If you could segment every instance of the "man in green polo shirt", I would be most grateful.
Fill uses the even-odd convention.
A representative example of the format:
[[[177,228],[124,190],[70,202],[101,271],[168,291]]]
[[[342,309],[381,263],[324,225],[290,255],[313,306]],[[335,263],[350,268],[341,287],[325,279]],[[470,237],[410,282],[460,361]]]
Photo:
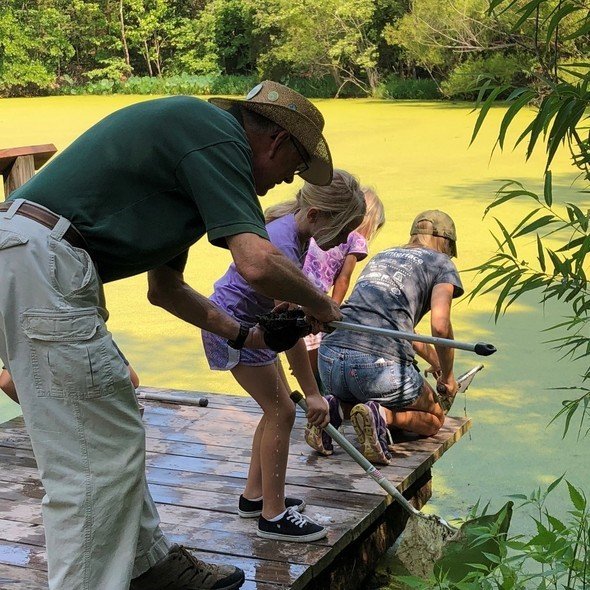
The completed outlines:
[[[129,374],[105,326],[107,315],[101,283],[148,271],[149,300],[190,323],[228,339],[233,347],[266,347],[261,329],[245,329],[182,280],[188,249],[205,234],[213,244],[229,248],[239,272],[256,289],[276,299],[298,303],[320,323],[341,318],[335,302],[318,291],[269,241],[258,199],[279,182],[291,182],[296,173],[314,184],[329,184],[333,166],[323,134],[323,117],[309,101],[283,85],[267,81],[255,87],[244,100],[211,99],[214,104],[186,96],[146,101],[113,113],[85,133],[0,206],[0,357],[13,376],[46,494],[43,503],[50,590],[161,590],[236,589],[245,579],[239,568],[202,563],[183,548],[170,544],[159,528],[159,518],[145,481],[145,436]]]

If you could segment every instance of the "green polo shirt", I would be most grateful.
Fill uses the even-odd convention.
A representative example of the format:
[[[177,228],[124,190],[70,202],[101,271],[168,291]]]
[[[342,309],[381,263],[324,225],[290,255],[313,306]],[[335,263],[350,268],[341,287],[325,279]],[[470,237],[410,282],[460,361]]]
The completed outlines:
[[[11,196],[37,202],[71,221],[84,237],[102,280],[106,282],[138,274],[168,263],[179,270],[183,270],[188,248],[206,233],[213,245],[225,246],[225,237],[242,233],[254,233],[268,240],[263,215],[254,187],[251,150],[243,129],[232,115],[202,100],[189,97],[171,97],[144,102],[121,109],[94,125]]]

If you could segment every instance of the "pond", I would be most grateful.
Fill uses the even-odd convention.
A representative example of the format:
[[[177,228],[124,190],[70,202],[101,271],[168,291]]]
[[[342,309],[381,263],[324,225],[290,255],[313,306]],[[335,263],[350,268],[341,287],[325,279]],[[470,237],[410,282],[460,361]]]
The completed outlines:
[[[545,486],[564,473],[572,483],[590,492],[590,465],[586,440],[577,441],[572,433],[562,440],[563,421],[547,426],[565,396],[552,388],[577,384],[584,364],[564,361],[542,341],[550,338],[541,331],[558,322],[568,309],[554,305],[543,308],[533,296],[519,300],[496,325],[493,320],[494,297],[486,296],[469,303],[461,299],[453,309],[453,324],[457,340],[493,342],[499,352],[484,360],[485,367],[464,398],[457,400],[451,413],[466,413],[474,420],[471,432],[434,466],[433,495],[425,510],[449,519],[461,516],[478,500],[492,500],[492,509],[502,505],[507,494],[529,493],[538,486]],[[492,255],[495,245],[489,231],[495,226],[492,217],[481,219],[499,184],[498,179],[515,178],[533,190],[542,191],[543,153],[536,154],[525,164],[523,148],[491,154],[504,108],[494,108],[477,141],[468,146],[476,116],[468,104],[373,101],[369,100],[317,100],[327,121],[326,131],[336,166],[358,174],[363,184],[373,185],[386,205],[387,224],[370,245],[373,252],[406,241],[411,220],[422,209],[441,208],[453,216],[457,225],[459,257],[457,263],[467,290],[474,285],[474,274],[466,271]],[[229,376],[208,371],[197,331],[147,303],[145,275],[107,285],[111,331],[146,385],[195,390],[240,393]],[[85,129],[111,111],[146,97],[62,97],[0,100],[1,148],[54,142],[60,151]],[[204,294],[210,294],[213,283],[225,270],[230,259],[225,251],[211,247],[204,240],[192,249],[186,273],[187,281]],[[573,201],[584,210],[589,206],[572,184],[576,176],[564,151],[553,164],[554,193],[561,200]],[[496,212],[507,226],[524,215],[524,203],[515,203]],[[265,207],[292,196],[297,184],[279,187],[261,201]],[[463,351],[456,354],[457,374],[475,365],[479,358]],[[19,413],[16,405],[0,397],[0,421]],[[524,514],[516,513],[512,532],[531,530],[531,520]],[[559,514],[563,507],[558,494],[550,506]],[[523,114],[511,138],[522,128],[530,114]]]

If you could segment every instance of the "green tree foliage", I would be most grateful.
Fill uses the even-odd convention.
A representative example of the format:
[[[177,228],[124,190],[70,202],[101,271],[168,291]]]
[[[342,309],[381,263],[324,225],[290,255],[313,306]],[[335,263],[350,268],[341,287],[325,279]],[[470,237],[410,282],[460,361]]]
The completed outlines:
[[[69,23],[69,17],[61,12],[56,6],[50,5],[40,8],[30,9],[25,1],[12,0],[0,6],[0,91],[7,94],[21,92],[25,90],[33,92],[53,86],[63,69],[63,64],[74,55],[74,50],[66,34]]]
[[[255,69],[255,57],[253,49],[253,9],[249,4],[240,0],[210,0],[196,18],[182,18],[174,36],[175,54],[173,58],[173,70],[177,72],[187,71],[205,74],[219,72],[230,75],[238,74],[247,75]]]
[[[169,88],[178,92],[187,85],[170,80],[188,76],[242,76],[246,79],[271,78],[296,85],[305,92],[324,96],[357,95],[421,98],[443,95],[474,99],[483,76],[499,84],[531,83],[538,74],[534,60],[539,50],[533,32],[543,38],[552,28],[551,16],[561,0],[539,2],[537,12],[518,12],[517,8],[527,6],[526,0],[516,0],[513,11],[487,11],[487,0],[303,0],[296,2],[283,0],[5,0],[0,3],[0,95],[85,91],[125,91],[128,79],[134,88]],[[560,55],[574,63],[589,52],[589,48],[573,35],[577,15],[567,12],[560,21]],[[169,83],[153,82],[136,83],[136,78],[170,78]]]
[[[338,85],[338,93],[347,84],[352,84],[369,94],[378,84],[376,42],[370,38],[370,27],[374,19],[375,5],[373,0],[325,0],[321,2],[306,0],[295,3],[289,0],[252,0],[255,13],[256,33],[265,45],[259,56],[258,66],[263,76],[284,76],[287,72],[319,77],[327,74],[332,76]]]
[[[385,28],[384,35],[389,42],[401,46],[410,61],[426,69],[436,79],[448,78],[440,89],[448,96],[468,97],[477,95],[475,90],[484,78],[491,79],[500,84],[519,84],[532,81],[537,74],[532,61],[539,61],[540,39],[547,35],[551,36],[552,18],[559,9],[562,0],[540,1],[533,3],[533,11],[529,13],[530,4],[524,0],[510,2],[511,10],[488,10],[488,0],[414,0],[411,9],[395,24]],[[583,53],[583,43],[575,38],[576,17],[574,13],[565,11],[560,22],[561,35],[560,50],[562,57],[580,57]]]
[[[558,148],[563,144],[569,149],[583,195],[590,192],[590,128],[588,124],[588,108],[590,104],[590,63],[582,61],[571,64],[571,53],[579,47],[588,47],[590,40],[590,11],[585,3],[577,0],[532,0],[519,4],[513,0],[492,0],[491,11],[516,12],[515,32],[521,37],[520,28],[527,18],[534,20],[533,37],[527,41],[535,47],[535,78],[530,84],[517,87],[506,85],[496,86],[488,79],[480,89],[480,112],[474,131],[475,138],[497,95],[509,92],[507,110],[499,129],[498,146],[504,148],[507,131],[518,113],[532,104],[537,105],[535,116],[518,137],[517,143],[527,142],[527,159],[539,145],[546,150],[546,168],[542,195],[528,189],[516,180],[508,180],[500,187],[494,200],[486,210],[486,214],[516,199],[524,199],[530,203],[529,211],[514,227],[508,228],[497,218],[498,232],[494,235],[499,251],[490,259],[476,268],[481,280],[470,296],[491,292],[497,293],[496,320],[513,303],[526,293],[538,292],[543,303],[558,300],[566,304],[571,313],[551,328],[548,338],[561,357],[590,360],[590,287],[588,281],[590,245],[590,210],[583,210],[573,202],[561,202],[560,195],[554,192],[551,164]],[[562,387],[572,397],[563,401],[563,410],[557,415],[565,417],[565,435],[575,414],[579,413],[578,435],[584,434],[584,423],[590,413],[590,366],[586,366],[578,384]],[[536,250],[532,257],[526,245],[532,238],[536,243]]]

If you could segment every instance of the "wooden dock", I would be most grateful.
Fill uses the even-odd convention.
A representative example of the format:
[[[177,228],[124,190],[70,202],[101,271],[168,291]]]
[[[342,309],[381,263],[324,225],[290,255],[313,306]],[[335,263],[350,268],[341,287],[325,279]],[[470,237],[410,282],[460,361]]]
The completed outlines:
[[[339,447],[331,458],[318,457],[303,441],[304,418],[299,410],[292,438],[287,477],[287,493],[307,499],[306,513],[329,528],[329,537],[318,542],[305,544],[263,540],[256,536],[256,519],[242,519],[237,516],[237,501],[246,479],[252,434],[262,412],[251,398],[208,393],[208,408],[147,402],[144,417],[147,440],[148,481],[162,519],[162,527],[172,541],[196,550],[198,556],[213,562],[235,564],[246,572],[245,590],[317,590],[358,588],[380,557],[403,529],[406,515]],[[43,530],[40,505],[43,492],[22,418],[16,418],[0,425],[0,590],[47,589]],[[393,464],[381,470],[418,508],[430,497],[430,468],[471,426],[468,418],[447,418],[445,426],[436,437],[400,441],[396,445]],[[354,432],[349,423],[345,433],[352,441]],[[178,393],[167,390],[144,388],[144,391]]]

